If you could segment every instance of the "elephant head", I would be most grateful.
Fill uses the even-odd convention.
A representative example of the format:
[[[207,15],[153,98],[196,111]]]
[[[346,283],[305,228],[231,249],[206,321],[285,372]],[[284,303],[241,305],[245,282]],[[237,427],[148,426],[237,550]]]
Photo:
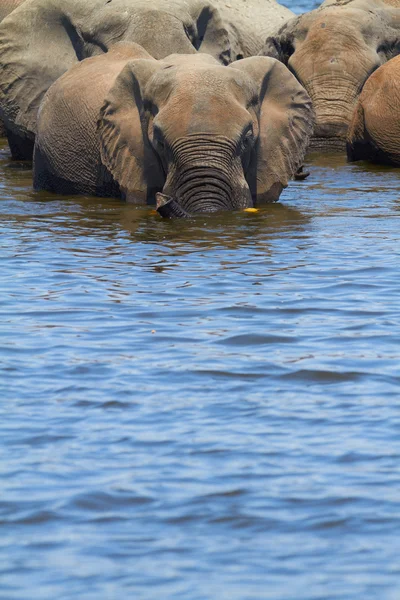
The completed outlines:
[[[34,0],[27,0],[0,23],[0,115],[4,120],[9,133],[10,146],[12,140],[19,158],[31,159],[32,145],[36,132],[37,113],[41,100],[52,83],[79,61],[85,58],[106,52],[115,43],[121,41],[139,42],[154,58],[162,58],[172,53],[186,53],[206,52],[225,64],[230,61],[230,48],[228,35],[217,10],[207,0],[154,0],[150,3],[145,0]]]
[[[396,2],[391,0],[391,6],[380,0],[326,0],[319,8],[291,20],[281,28],[276,36],[268,38],[261,54],[274,57],[285,63],[309,93],[312,100],[316,116],[316,123],[312,145],[318,147],[344,150],[347,131],[357,99],[368,76],[382,64],[400,52],[400,10],[393,6]]]
[[[161,61],[140,59],[128,62],[116,79],[100,112],[98,131],[102,161],[117,182],[128,200],[135,202],[152,202],[156,198],[159,212],[164,216],[185,216],[196,213],[251,207],[256,203],[275,201],[301,164],[312,130],[313,116],[309,97],[287,68],[276,60],[265,57],[246,58],[224,68],[211,57],[199,54],[192,56],[173,55]]]

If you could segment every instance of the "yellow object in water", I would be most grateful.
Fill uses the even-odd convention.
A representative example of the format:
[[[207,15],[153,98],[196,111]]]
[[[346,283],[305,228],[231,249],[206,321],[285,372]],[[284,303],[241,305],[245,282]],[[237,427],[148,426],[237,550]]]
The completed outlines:
[[[249,212],[253,213],[258,212],[259,209],[255,208],[246,208],[245,207],[244,212]]]

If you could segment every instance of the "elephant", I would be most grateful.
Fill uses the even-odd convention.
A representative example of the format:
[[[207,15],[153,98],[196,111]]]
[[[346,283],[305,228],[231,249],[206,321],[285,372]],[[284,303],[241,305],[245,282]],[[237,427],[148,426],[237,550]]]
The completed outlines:
[[[347,145],[348,158],[350,161],[365,160],[396,166],[400,166],[400,56],[397,56],[383,65],[372,74],[366,82],[358,100],[349,129]]]
[[[313,114],[310,100],[304,89],[284,65],[274,59],[260,56],[243,59],[225,67],[208,54],[173,55],[157,61],[138,45],[125,42],[113,46],[107,54],[90,58],[74,66],[51,86],[40,105],[34,156],[34,187],[60,193],[78,193],[115,196],[137,204],[156,204],[160,214],[167,217],[250,207],[259,203],[276,201],[302,163],[313,126]]]
[[[275,36],[268,38],[262,52],[263,55],[275,57],[287,65],[308,92],[312,100],[316,116],[316,123],[311,148],[344,152],[346,148],[347,132],[358,97],[367,79],[375,70],[400,52],[400,1],[396,0],[385,3],[381,0],[326,0],[319,8],[304,14],[286,23]]]
[[[281,5],[275,0],[232,0],[230,3],[225,0],[211,0],[219,11],[227,29],[231,43],[231,50],[232,60],[237,60],[260,54],[267,37],[273,35],[282,25],[295,16],[293,12],[287,8]]]
[[[154,0],[150,3],[146,0],[27,0],[15,10],[0,25],[0,116],[4,119],[13,158],[32,160],[38,107],[48,88],[73,65],[85,58],[104,53],[117,41],[129,40],[141,44],[154,58],[159,59],[173,53],[194,53],[198,51],[207,53],[226,64],[230,61],[230,43],[228,35],[218,11],[206,0]]]

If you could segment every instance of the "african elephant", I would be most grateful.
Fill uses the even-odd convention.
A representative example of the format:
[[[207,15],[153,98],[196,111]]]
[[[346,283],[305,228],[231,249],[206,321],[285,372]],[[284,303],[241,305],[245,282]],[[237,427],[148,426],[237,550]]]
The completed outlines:
[[[275,0],[233,0],[229,2],[226,0],[211,0],[219,11],[227,29],[231,43],[231,51],[232,59],[236,60],[260,54],[267,37],[273,34],[286,22],[295,16],[293,12],[287,8],[281,5]]]
[[[156,202],[162,216],[185,216],[191,213],[251,207],[256,203],[276,201],[302,162],[313,127],[313,113],[308,95],[287,68],[276,60],[265,57],[253,57],[234,62],[228,68],[206,54],[182,55],[174,54],[158,62],[135,44],[113,45],[108,54],[87,59],[75,66],[52,85],[40,106],[34,158],[34,188],[59,192],[122,196],[128,201],[144,204]]]
[[[360,160],[370,160],[374,162],[400,166],[400,56],[397,56],[383,65],[371,75],[365,84],[357,103],[349,129],[347,150],[349,160],[353,161]]]
[[[319,8],[292,20],[282,27],[277,35],[268,39],[262,54],[277,58],[287,65],[308,92],[312,100],[316,116],[316,125],[311,145],[318,148],[345,151],[347,131],[356,102],[365,82],[374,70],[400,52],[400,12],[398,0],[392,0],[386,4],[380,0],[326,0]]]
[[[36,129],[37,110],[46,91],[54,81],[80,60],[105,52],[117,41],[127,40],[139,42],[154,58],[162,58],[172,53],[194,53],[199,51],[208,53],[223,63],[230,62],[230,46],[229,37],[218,12],[207,0],[154,0],[150,3],[146,0],[27,0],[10,14],[0,26],[0,117],[4,118],[12,153],[15,158],[31,159]]]

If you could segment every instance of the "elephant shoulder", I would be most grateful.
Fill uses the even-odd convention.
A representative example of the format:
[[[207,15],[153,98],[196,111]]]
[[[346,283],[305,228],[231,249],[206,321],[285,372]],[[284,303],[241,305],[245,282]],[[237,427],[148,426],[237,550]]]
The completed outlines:
[[[381,66],[368,78],[363,87],[359,100],[366,112],[382,112],[386,110],[391,112],[400,113],[400,56],[397,56]]]

